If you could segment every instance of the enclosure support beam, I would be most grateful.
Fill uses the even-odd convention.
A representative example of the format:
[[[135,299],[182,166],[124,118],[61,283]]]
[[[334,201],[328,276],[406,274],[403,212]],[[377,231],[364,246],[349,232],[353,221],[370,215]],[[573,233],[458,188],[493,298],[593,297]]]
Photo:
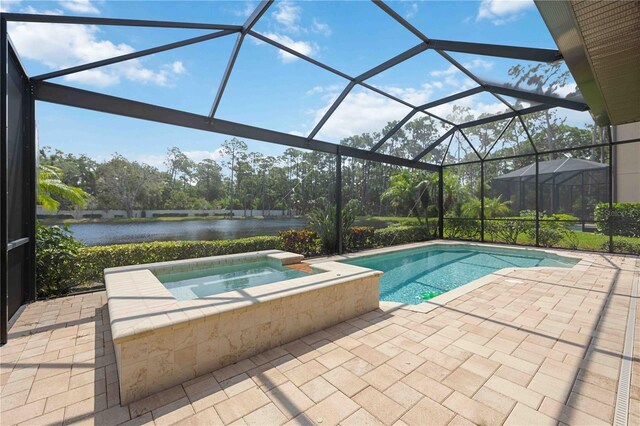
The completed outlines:
[[[396,123],[396,125],[381,138],[371,149],[371,151],[375,152],[390,138],[404,126],[418,111],[414,109],[407,114],[403,119]]]
[[[480,93],[486,90],[483,87],[479,86],[474,88],[445,97],[419,106],[418,107],[419,110],[425,110],[444,104],[460,99]]]
[[[85,64],[31,77],[34,80],[44,80],[59,77],[66,75],[126,61],[137,58],[186,46],[221,37],[236,32],[232,30],[225,30],[175,42],[114,57]]]
[[[394,57],[371,69],[356,77],[355,79],[357,82],[361,82],[371,78],[376,75],[381,73],[386,70],[415,56],[423,52],[428,48],[425,43],[421,43],[401,53]]]
[[[209,117],[213,118],[218,108],[225,90],[236,60],[240,50],[243,41],[245,36],[244,33],[240,33],[235,43],[230,57],[228,62],[217,92],[214,101],[210,110]]]
[[[543,104],[530,107],[517,111],[512,111],[484,118],[479,119],[472,121],[464,123],[458,125],[458,127],[463,129],[502,120],[507,119],[518,116],[521,116],[529,114],[544,111],[553,107],[550,105]]]
[[[123,19],[59,15],[32,14],[12,13],[5,13],[4,16],[7,21],[27,22],[38,23],[97,25],[114,26],[148,27],[165,28],[199,29],[218,30],[230,30],[239,31],[243,28],[238,25],[234,25],[203,23],[182,22],[170,21],[145,20]]]
[[[257,22],[263,15],[272,3],[273,0],[269,0],[267,1],[261,1],[261,2],[247,19],[241,28],[241,32],[238,37],[234,46],[215,98],[209,113],[210,118],[214,117],[224,94],[225,89],[233,69],[246,34],[250,31]]]
[[[8,222],[8,200],[7,193],[8,189],[7,176],[7,156],[8,152],[7,115],[8,100],[7,93],[8,40],[7,33],[7,22],[4,16],[0,20],[0,60],[1,64],[0,81],[0,99],[2,103],[2,112],[0,115],[0,129],[1,133],[0,140],[0,300],[0,344],[7,344],[8,330]]]
[[[485,87],[485,82],[480,79],[465,66],[460,63],[446,52],[442,50],[436,50],[436,52],[469,78],[473,81],[480,86]],[[506,106],[512,111],[516,111],[515,108],[498,94],[489,90],[492,96],[501,102]]]
[[[356,83],[352,81],[346,86],[330,107],[316,125],[313,129],[308,136],[308,139],[313,139],[332,115],[342,102],[348,95],[354,87]]]
[[[500,140],[503,136],[506,131],[511,125],[514,121],[516,117],[514,117],[506,124],[498,136],[493,143],[489,148],[483,157],[483,160],[486,160],[489,155],[495,146]]]
[[[438,234],[440,239],[443,239],[444,235],[443,231],[444,225],[443,220],[444,222],[444,185],[443,181],[444,177],[444,170],[442,166],[438,170],[439,177],[438,184]]]
[[[452,128],[453,129],[450,129],[444,134],[420,153],[412,160],[417,161],[418,161],[434,149],[450,136],[454,133],[456,129]]]
[[[514,59],[549,63],[562,60],[563,56],[559,50],[535,48],[516,46],[464,42],[458,41],[441,40],[430,38],[428,45],[431,49],[485,56],[498,57]]]
[[[336,216],[335,221],[336,225],[337,245],[337,250],[338,254],[343,254],[343,244],[342,221],[342,156],[340,150],[340,146],[338,146],[336,158],[336,189],[335,193],[336,201]]]
[[[501,94],[503,95],[545,104],[557,107],[561,107],[578,111],[588,111],[589,109],[588,105],[583,102],[546,95],[522,90],[514,88],[487,84],[484,84],[485,89],[493,93]]]
[[[278,144],[291,147],[311,150],[333,154],[337,154],[339,145],[314,139],[310,140],[303,137],[219,119],[210,119],[209,117],[131,100],[46,82],[37,82],[35,94],[37,100],[129,117],[233,136]],[[438,171],[437,165],[420,162],[347,146],[340,146],[341,154],[350,157],[407,167],[431,171]]]

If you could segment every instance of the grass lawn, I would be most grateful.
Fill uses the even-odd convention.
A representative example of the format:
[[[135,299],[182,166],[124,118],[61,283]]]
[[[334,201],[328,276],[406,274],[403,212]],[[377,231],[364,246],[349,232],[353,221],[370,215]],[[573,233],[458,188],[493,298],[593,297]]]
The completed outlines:
[[[555,247],[597,251],[608,251],[608,245],[604,249],[603,246],[609,244],[609,236],[600,234],[587,232],[574,231],[574,238],[568,238],[566,237],[558,243]],[[524,245],[535,245],[535,240],[524,234],[520,234],[516,243]],[[626,237],[614,236],[614,241],[625,241],[631,243],[640,244],[640,238],[634,237]],[[488,234],[486,237],[486,241],[490,241]],[[495,240],[495,242],[501,242],[503,241]]]
[[[413,216],[408,217],[388,216],[361,216],[356,219],[362,221],[372,221],[389,222],[402,225],[415,225],[419,224],[417,218]]]

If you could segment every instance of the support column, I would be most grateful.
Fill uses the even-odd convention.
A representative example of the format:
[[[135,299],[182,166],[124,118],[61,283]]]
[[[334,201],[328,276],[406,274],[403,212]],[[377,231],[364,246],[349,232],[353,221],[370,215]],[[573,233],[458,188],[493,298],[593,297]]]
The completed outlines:
[[[535,207],[536,211],[535,216],[535,243],[536,247],[539,247],[539,216],[540,204],[539,181],[539,155],[536,154],[535,159],[535,198],[536,196]]]
[[[343,248],[342,244],[343,240],[342,229],[342,172],[341,170],[342,166],[340,146],[337,147],[336,164],[336,189],[335,193],[336,199],[336,221],[335,219],[336,226],[337,244],[337,248],[338,254],[343,254]]]
[[[438,171],[439,176],[438,185],[438,235],[440,239],[443,239],[444,215],[444,200],[443,169],[441,165]]]
[[[608,126],[607,129],[608,142],[609,164],[608,176],[609,196],[608,200],[609,202],[609,214],[607,215],[609,234],[609,252],[614,253],[613,230],[611,223],[611,217],[613,214],[613,194],[614,190],[613,183],[613,150],[612,137],[611,126]]]
[[[485,191],[484,186],[484,161],[481,161],[480,164],[481,165],[480,172],[481,176],[480,177],[480,186],[481,210],[480,214],[481,230],[481,242],[485,242],[485,199],[484,201],[485,196],[484,191]]]
[[[8,335],[8,220],[7,205],[8,201],[7,194],[8,189],[7,176],[7,149],[8,143],[7,124],[7,109],[8,105],[7,90],[8,45],[7,28],[7,21],[1,16],[0,21],[0,102],[2,102],[2,112],[0,116],[0,226],[0,344],[6,344]]]
[[[27,213],[25,218],[27,231],[27,235],[29,242],[27,257],[28,270],[27,274],[27,288],[24,300],[31,302],[35,301],[37,296],[36,275],[36,232],[37,210],[37,169],[38,159],[36,133],[35,102],[34,85],[29,84],[28,102],[27,133],[26,139],[27,143],[24,154],[26,158],[27,166],[25,171],[26,177],[25,182],[27,189],[27,195],[28,199],[26,203]]]

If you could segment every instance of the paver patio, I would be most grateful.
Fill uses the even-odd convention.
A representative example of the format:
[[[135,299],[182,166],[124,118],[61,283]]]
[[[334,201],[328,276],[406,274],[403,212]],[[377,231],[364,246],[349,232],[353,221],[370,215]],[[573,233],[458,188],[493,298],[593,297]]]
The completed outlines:
[[[608,424],[612,423],[633,279],[640,273],[640,260],[636,257],[577,253],[593,264],[569,269],[516,270],[496,277],[489,283],[427,313],[385,305],[378,310],[282,346],[123,407],[119,403],[117,376],[104,291],[38,302],[27,306],[10,330],[9,343],[0,349],[2,425],[95,424],[274,424],[366,425],[373,424],[421,425],[500,424]],[[636,315],[635,356],[633,361],[629,424],[640,424],[640,318]]]

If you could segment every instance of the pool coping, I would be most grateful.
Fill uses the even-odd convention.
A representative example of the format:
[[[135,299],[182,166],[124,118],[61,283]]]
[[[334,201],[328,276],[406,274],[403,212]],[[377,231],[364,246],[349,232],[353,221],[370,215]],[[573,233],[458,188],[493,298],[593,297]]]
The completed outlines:
[[[304,257],[298,254],[277,250],[266,250],[255,252],[125,266],[105,269],[104,273],[113,342],[119,343],[153,333],[160,329],[178,328],[190,323],[202,320],[213,315],[246,308],[250,306],[272,301],[279,298],[292,296],[364,278],[381,276],[383,272],[352,265],[331,261],[315,262],[311,267],[319,272],[306,276],[213,295],[189,300],[177,300],[152,272],[174,267],[179,268],[218,264],[227,265],[259,260],[263,258],[282,262],[283,266],[299,263]]]
[[[593,264],[593,261],[579,255],[579,252],[567,253],[563,251],[548,248],[530,247],[476,242],[441,240],[428,241],[366,250],[358,252],[304,260],[303,262],[312,265],[328,261],[336,262],[379,254],[383,254],[437,245],[472,246],[478,247],[505,248],[519,250],[537,251],[569,258],[579,259],[577,263],[570,268],[554,267],[513,267],[503,268],[425,301],[414,305],[400,302],[380,301],[380,307],[384,309],[406,309],[414,312],[427,313],[485,285],[489,284],[499,278],[503,278],[513,272],[523,270],[533,271],[538,270],[552,270],[567,271],[584,270]]]

